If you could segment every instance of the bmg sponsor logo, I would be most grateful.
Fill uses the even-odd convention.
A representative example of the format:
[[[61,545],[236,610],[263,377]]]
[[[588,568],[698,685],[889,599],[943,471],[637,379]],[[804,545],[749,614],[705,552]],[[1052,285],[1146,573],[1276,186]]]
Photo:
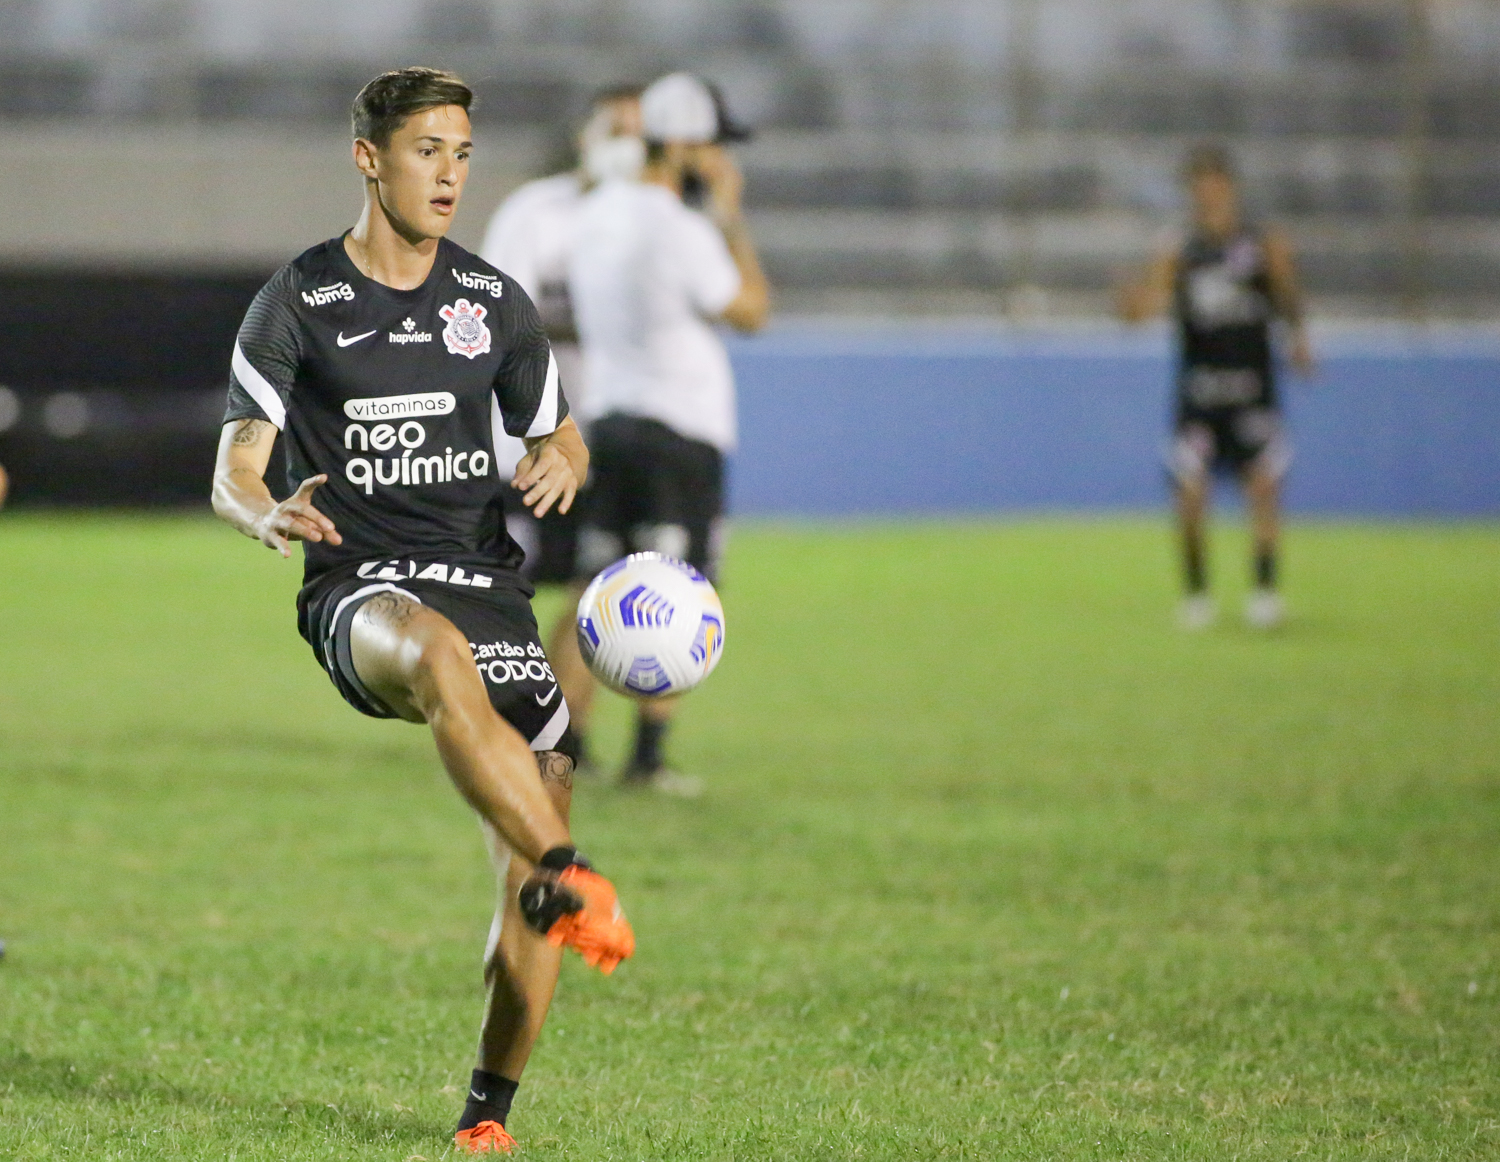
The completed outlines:
[[[503,285],[501,279],[497,276],[486,275],[475,272],[466,272],[460,271],[456,268],[451,268],[454,279],[467,289],[487,291],[494,298],[501,298],[503,291]]]
[[[308,306],[324,306],[337,301],[354,301],[355,293],[351,285],[346,282],[339,282],[326,286],[316,288],[310,291],[306,290],[301,291],[301,296]]]

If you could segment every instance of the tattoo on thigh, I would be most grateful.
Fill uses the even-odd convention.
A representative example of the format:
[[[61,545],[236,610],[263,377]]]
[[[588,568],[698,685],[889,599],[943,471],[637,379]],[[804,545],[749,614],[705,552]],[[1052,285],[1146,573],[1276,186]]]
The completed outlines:
[[[247,419],[242,421],[232,436],[231,443],[236,446],[248,446],[257,443],[266,428],[272,426],[268,421],[257,419]]]
[[[535,752],[541,778],[544,783],[555,783],[563,789],[570,790],[573,784],[574,761],[568,756],[559,751],[550,750]]]
[[[388,591],[384,591],[377,594],[364,604],[361,610],[367,617],[395,628],[401,628],[408,624],[418,609],[418,603],[403,594]]]

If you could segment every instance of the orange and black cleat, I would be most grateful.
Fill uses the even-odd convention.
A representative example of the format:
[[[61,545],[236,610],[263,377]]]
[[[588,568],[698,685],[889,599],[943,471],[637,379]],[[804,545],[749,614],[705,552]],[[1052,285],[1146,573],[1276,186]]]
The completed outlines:
[[[512,1154],[516,1141],[506,1130],[501,1123],[491,1120],[486,1120],[469,1129],[457,1131],[454,1139],[456,1149],[461,1153],[476,1154],[493,1153]]]
[[[539,863],[539,871],[522,886],[519,898],[520,908],[528,925],[541,934],[555,947],[570,947],[579,952],[585,962],[607,974],[635,952],[634,934],[620,906],[614,887],[570,847],[559,847],[548,852]]]

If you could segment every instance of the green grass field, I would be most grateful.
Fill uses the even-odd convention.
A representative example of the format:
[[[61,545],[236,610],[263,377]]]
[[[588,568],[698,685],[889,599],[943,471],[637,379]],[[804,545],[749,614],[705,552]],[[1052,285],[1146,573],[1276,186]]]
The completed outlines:
[[[1231,616],[1201,637],[1175,631],[1169,537],[1160,521],[1113,519],[841,527],[746,526],[727,566],[728,649],[721,670],[692,702],[674,744],[681,765],[709,780],[703,800],[669,802],[587,785],[578,794],[574,834],[619,887],[640,937],[637,957],[608,980],[572,961],[510,1123],[529,1159],[1486,1159],[1500,1150],[1500,527],[1297,525],[1288,538],[1287,589],[1295,620],[1277,636],[1255,636]],[[342,704],[293,629],[297,569],[204,518],[5,515],[0,525],[0,936],[0,1159],[435,1159],[444,1155],[469,1071],[481,1000],[479,961],[494,893],[477,826],[444,780],[423,729],[363,719]],[[1231,615],[1242,591],[1243,534],[1225,530],[1215,556]],[[598,731],[602,750],[619,753],[627,716],[615,702]]]

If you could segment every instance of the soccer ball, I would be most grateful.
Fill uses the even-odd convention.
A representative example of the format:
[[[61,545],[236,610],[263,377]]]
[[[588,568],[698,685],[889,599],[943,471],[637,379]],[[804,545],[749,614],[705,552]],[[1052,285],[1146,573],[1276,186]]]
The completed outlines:
[[[699,685],[717,665],[724,645],[724,613],[713,584],[689,564],[656,552],[641,552],[623,558],[596,575],[583,595],[577,610],[577,636],[582,655],[597,678],[620,693],[651,696],[680,693]]]

